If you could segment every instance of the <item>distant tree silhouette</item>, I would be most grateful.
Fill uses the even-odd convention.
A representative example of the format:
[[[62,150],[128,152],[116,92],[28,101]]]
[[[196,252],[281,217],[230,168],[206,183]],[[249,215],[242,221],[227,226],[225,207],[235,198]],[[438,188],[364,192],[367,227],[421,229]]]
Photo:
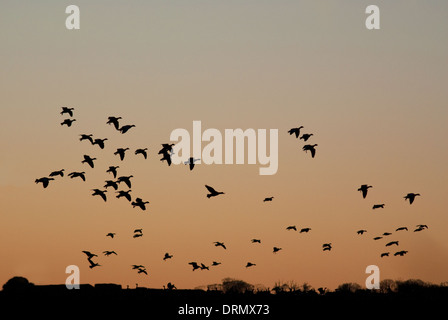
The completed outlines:
[[[26,278],[18,276],[15,276],[7,281],[2,287],[5,292],[17,292],[25,290],[32,288],[34,284],[29,282]]]
[[[349,293],[354,293],[359,290],[361,290],[361,286],[359,284],[355,283],[343,283],[337,287],[335,291]]]
[[[226,278],[222,280],[222,288],[224,293],[242,293],[253,292],[254,288],[254,286],[244,281],[231,278]]]
[[[389,294],[395,292],[397,292],[397,286],[396,281],[395,281],[391,279],[385,279],[380,282],[380,293]]]

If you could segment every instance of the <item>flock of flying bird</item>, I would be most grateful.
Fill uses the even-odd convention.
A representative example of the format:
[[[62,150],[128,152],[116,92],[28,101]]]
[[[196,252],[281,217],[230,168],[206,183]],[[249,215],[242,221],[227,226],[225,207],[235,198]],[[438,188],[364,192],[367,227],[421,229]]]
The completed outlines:
[[[118,172],[119,166],[109,166],[106,172],[112,175],[115,180],[105,180],[104,189],[92,189],[92,196],[99,196],[106,202],[108,188],[113,188],[117,194],[116,198],[124,197],[134,208],[138,207],[142,210],[146,210],[146,205],[150,203],[139,198],[132,199],[130,195],[133,175],[125,176],[118,176]],[[109,116],[106,124],[113,125],[114,128],[123,135],[136,125],[126,125],[120,126],[121,117]],[[161,161],[166,161],[169,167],[171,164],[171,155],[174,153],[173,148],[174,144],[164,143],[158,154],[162,156]],[[64,177],[64,168],[50,173],[48,177],[42,177],[35,180],[35,183],[42,183],[43,187],[47,188],[50,182],[58,176]],[[88,141],[93,145],[97,145],[101,149],[105,149],[105,142],[109,139],[93,138],[93,134],[80,134],[80,141]],[[304,133],[300,135],[303,126],[299,126],[288,131],[290,135],[294,134],[296,138],[306,142],[314,135],[311,133]],[[76,119],[72,119],[74,108],[62,107],[61,115],[67,114],[71,117],[66,119],[60,125],[70,127]],[[93,257],[98,257],[98,255],[84,250],[83,252],[87,257],[90,269],[101,265],[93,261]],[[210,198],[225,194],[224,192],[215,190],[212,186],[204,185],[208,192],[205,197]],[[315,157],[317,144],[305,144],[301,149],[306,152],[310,151],[312,159]],[[209,270],[209,266],[195,261],[188,262],[194,270]],[[97,159],[85,154],[81,163],[86,164],[93,168]],[[297,231],[300,233],[307,233],[311,231],[311,228],[307,227],[299,229],[294,225],[285,227],[287,231]],[[85,171],[73,171],[67,175],[72,179],[78,177],[86,181]],[[129,148],[119,148],[113,153],[123,161]],[[132,269],[137,271],[140,274],[148,275],[146,267],[142,265],[131,265]],[[362,193],[362,197],[366,199],[368,191],[372,186],[364,184],[357,189]],[[147,148],[141,148],[134,151],[134,155],[142,155],[146,160],[148,156]],[[417,193],[409,193],[403,198],[412,204],[417,196],[421,195]],[[191,157],[183,163],[189,165],[189,169],[193,170],[196,161],[200,160]],[[321,245],[323,251],[332,251],[332,243],[325,243]],[[133,238],[138,238],[143,236],[143,229],[135,229]],[[386,247],[399,246],[399,241],[395,240],[385,244]],[[227,248],[224,242],[215,241],[213,244],[226,250]],[[428,228],[426,225],[417,225],[415,232],[422,231]],[[166,261],[173,258],[173,255],[167,252],[161,260]],[[402,256],[409,252],[405,250],[394,252],[394,256]],[[117,255],[116,251],[102,251],[105,256]],[[375,237],[374,240],[379,240],[392,234],[386,231],[382,236]],[[373,204],[373,209],[377,209],[384,208],[385,204]],[[263,202],[273,202],[274,196],[264,198]],[[283,249],[282,248],[274,246],[272,251],[275,254]],[[357,234],[362,235],[368,231],[364,229],[357,230]],[[252,262],[247,262],[246,269],[257,265]],[[121,185],[126,185],[129,190],[117,190]],[[408,231],[407,227],[399,227],[395,231]],[[221,262],[213,261],[210,266],[214,267],[221,264]],[[110,232],[105,237],[115,238],[115,233]],[[250,242],[261,244],[261,239],[254,239]],[[389,256],[389,252],[382,252],[381,257]]]

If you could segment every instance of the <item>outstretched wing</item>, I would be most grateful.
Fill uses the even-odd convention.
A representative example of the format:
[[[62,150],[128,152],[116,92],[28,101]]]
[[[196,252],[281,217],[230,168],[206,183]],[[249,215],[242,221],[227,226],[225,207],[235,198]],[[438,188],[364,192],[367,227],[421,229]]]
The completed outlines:
[[[207,185],[205,185],[205,186],[210,193],[216,193],[216,190],[213,188]]]

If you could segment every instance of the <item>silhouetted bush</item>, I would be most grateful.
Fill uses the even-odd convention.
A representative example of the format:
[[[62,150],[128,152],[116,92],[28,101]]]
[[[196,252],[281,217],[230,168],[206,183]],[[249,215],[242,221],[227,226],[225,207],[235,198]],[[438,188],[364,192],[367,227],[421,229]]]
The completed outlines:
[[[33,287],[34,285],[35,284],[29,282],[28,279],[27,279],[23,277],[17,276],[8,280],[3,286],[3,290],[6,292],[19,292],[27,290]]]

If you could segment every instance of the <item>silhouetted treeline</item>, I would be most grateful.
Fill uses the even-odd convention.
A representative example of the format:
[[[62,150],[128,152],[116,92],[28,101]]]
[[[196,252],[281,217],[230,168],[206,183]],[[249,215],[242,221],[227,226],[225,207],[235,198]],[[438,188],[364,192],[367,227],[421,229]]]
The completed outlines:
[[[116,310],[128,310],[134,315],[143,315],[164,314],[165,319],[202,319],[206,316],[179,315],[179,309],[188,306],[202,306],[213,307],[213,310],[221,310],[224,305],[269,305],[269,314],[245,315],[224,315],[217,311],[206,318],[235,319],[255,318],[260,319],[279,319],[279,317],[297,315],[326,315],[330,316],[350,314],[359,311],[371,312],[375,310],[387,310],[388,315],[418,314],[422,309],[428,315],[442,307],[445,308],[448,301],[448,283],[434,284],[415,279],[405,280],[382,280],[378,290],[368,290],[355,283],[345,283],[340,285],[333,291],[326,288],[314,288],[306,282],[300,285],[293,281],[276,283],[272,289],[261,285],[253,285],[238,279],[226,278],[219,284],[214,284],[191,290],[177,290],[173,285],[166,289],[154,289],[137,287],[132,289],[124,288],[116,284],[82,284],[79,289],[68,290],[65,285],[35,285],[22,277],[14,277],[5,283],[0,294],[0,306],[8,306],[15,303],[39,305],[39,311],[56,306],[66,308],[79,308],[104,312]]]

